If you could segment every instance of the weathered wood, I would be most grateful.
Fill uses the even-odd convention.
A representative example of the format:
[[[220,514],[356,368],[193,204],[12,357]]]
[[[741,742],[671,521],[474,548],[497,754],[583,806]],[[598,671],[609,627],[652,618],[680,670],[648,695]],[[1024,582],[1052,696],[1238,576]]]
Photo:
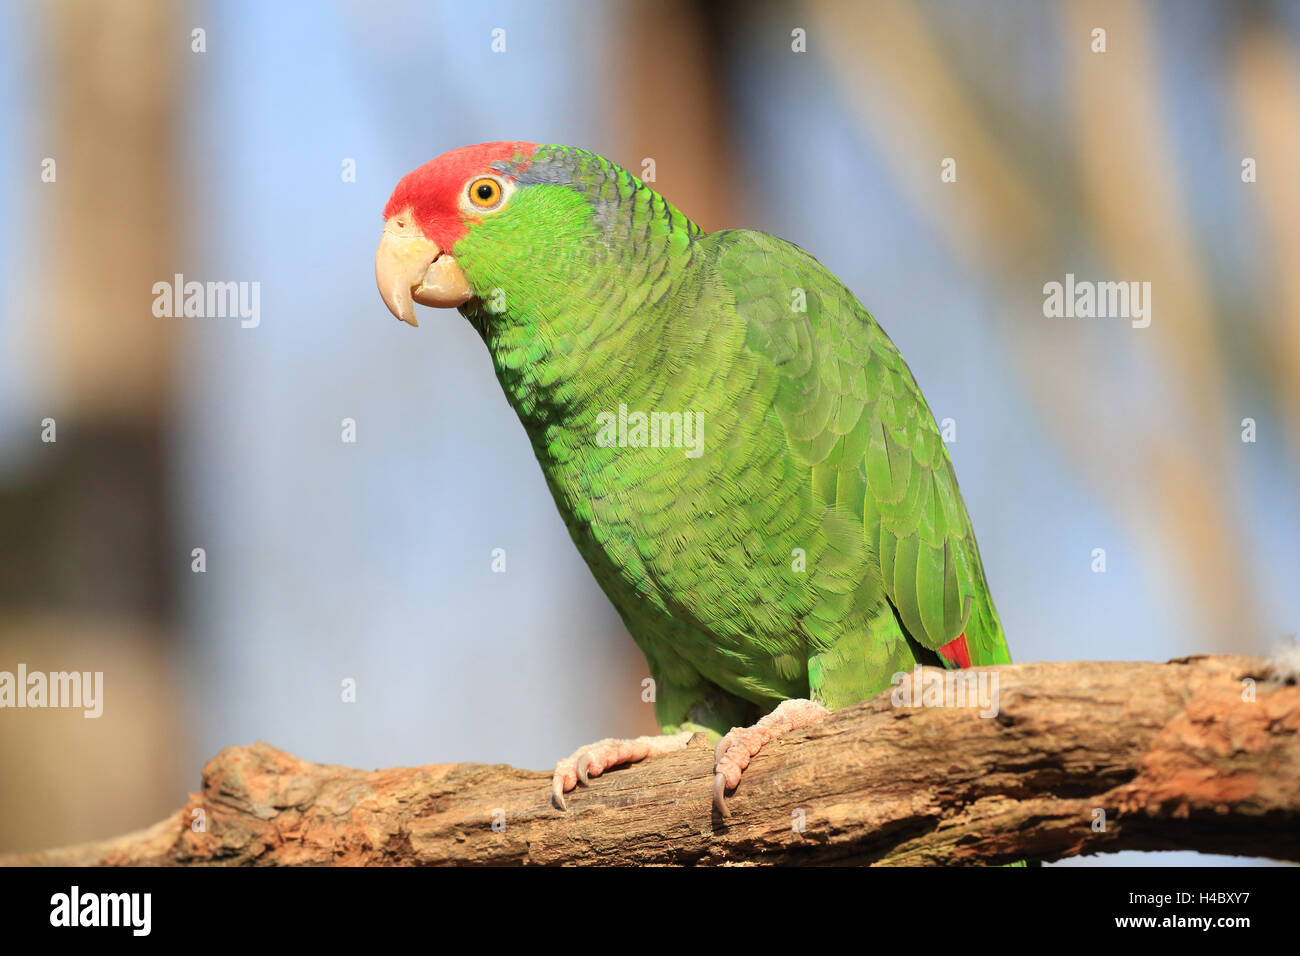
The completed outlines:
[[[838,863],[915,864],[993,863],[1127,849],[1184,849],[1300,860],[1300,688],[1277,677],[1261,659],[1223,655],[1157,663],[1085,662],[1017,665],[985,669],[999,680],[997,717],[980,717],[971,707],[896,707],[888,692],[776,742],[757,757],[729,801],[734,817],[725,825],[710,807],[712,751],[701,736],[684,751],[609,773],[573,794],[567,813],[549,804],[549,772],[467,763],[367,771],[309,763],[264,744],[225,749],[204,768],[202,791],[172,817],[145,831],[90,845],[11,856],[0,861],[11,865],[252,864],[256,865]],[[205,815],[205,831],[191,828],[198,809]]]

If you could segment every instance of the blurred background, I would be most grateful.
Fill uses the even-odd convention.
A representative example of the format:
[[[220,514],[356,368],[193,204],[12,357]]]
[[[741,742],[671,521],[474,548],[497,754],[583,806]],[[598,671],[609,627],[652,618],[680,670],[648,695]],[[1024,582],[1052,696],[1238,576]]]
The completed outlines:
[[[403,173],[456,145],[504,139],[584,145],[640,173],[653,158],[658,189],[705,228],[758,227],[799,243],[835,271],[876,315],[906,356],[937,417],[956,422],[952,454],[1016,660],[1154,659],[1204,652],[1266,653],[1300,626],[1300,301],[1300,2],[704,2],[700,0],[296,4],[54,1],[0,5],[0,669],[104,671],[104,716],[57,710],[0,711],[0,852],[75,843],[149,825],[181,804],[219,748],[263,740],[311,760],[367,767],[472,760],[544,768],[591,739],[655,732],[651,705],[639,699],[646,665],[571,544],[479,338],[456,313],[424,313],[418,331],[394,321],[374,289],[373,258],[386,197]],[[1043,283],[1079,279],[1150,281],[1153,320],[1044,318]],[[189,280],[260,283],[260,320],[155,317],[152,285],[180,273]],[[1085,863],[1232,862],[1186,854],[1117,854]],[[492,572],[492,549],[506,549],[507,572]],[[42,441],[43,419],[56,420],[57,442]],[[940,181],[944,159],[955,159],[956,182]]]

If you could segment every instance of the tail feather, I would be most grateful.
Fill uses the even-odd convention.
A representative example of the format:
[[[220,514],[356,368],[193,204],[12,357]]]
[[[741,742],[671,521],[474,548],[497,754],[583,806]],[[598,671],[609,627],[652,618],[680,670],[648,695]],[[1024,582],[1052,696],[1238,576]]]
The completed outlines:
[[[971,664],[971,658],[964,631],[959,637],[939,648],[938,652],[945,661],[953,668],[969,668]]]

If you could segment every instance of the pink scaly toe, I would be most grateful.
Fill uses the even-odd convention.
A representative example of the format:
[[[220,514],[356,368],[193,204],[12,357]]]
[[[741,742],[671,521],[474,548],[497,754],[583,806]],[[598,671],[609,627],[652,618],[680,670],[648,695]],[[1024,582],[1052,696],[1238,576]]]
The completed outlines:
[[[639,761],[684,748],[693,735],[690,730],[678,734],[645,736],[630,739],[608,738],[580,748],[569,757],[557,762],[552,781],[552,796],[554,805],[561,810],[568,809],[564,794],[575,789],[579,781],[588,785],[590,777],[597,777],[610,768]]]
[[[726,791],[735,788],[752,759],[768,742],[784,734],[815,723],[829,715],[830,711],[817,702],[806,699],[791,699],[783,702],[752,726],[744,728],[733,728],[719,742],[715,750],[714,804],[723,818],[730,818],[730,812],[725,799]]]

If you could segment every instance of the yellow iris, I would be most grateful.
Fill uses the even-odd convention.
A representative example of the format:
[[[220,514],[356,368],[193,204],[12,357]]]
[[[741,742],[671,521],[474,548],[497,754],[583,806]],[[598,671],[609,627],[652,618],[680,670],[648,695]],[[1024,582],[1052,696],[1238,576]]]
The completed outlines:
[[[490,207],[496,205],[501,197],[501,187],[496,181],[490,178],[480,178],[471,184],[469,192],[470,199],[473,204],[480,207]]]

